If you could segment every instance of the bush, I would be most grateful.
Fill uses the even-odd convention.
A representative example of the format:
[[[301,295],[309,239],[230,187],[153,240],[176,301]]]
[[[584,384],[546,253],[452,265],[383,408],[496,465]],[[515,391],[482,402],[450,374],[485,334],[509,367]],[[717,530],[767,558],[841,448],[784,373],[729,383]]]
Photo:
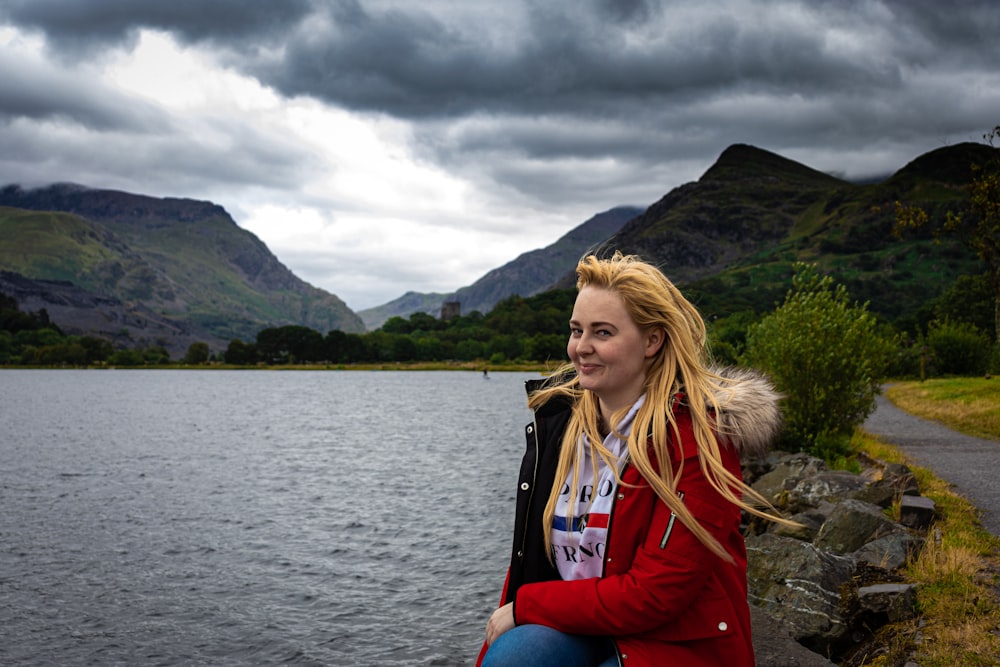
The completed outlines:
[[[210,349],[207,343],[201,342],[193,342],[189,347],[183,359],[183,363],[189,365],[198,365],[207,363],[210,356]]]
[[[876,395],[894,349],[894,343],[882,335],[875,319],[867,310],[867,305],[850,304],[845,286],[834,286],[832,278],[820,276],[813,265],[797,264],[792,287],[782,306],[749,329],[744,362],[768,374],[784,397],[782,409],[785,420],[785,446],[814,454],[829,460],[848,453],[851,433],[874,409]]]
[[[948,320],[932,322],[929,326],[926,342],[933,356],[935,370],[940,374],[967,375],[983,375],[990,369],[993,345],[987,336],[973,324]]]

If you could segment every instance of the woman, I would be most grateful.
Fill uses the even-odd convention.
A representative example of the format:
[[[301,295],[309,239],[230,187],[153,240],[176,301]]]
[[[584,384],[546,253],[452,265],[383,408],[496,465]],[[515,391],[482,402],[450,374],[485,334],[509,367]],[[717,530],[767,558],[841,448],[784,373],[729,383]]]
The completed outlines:
[[[665,665],[742,667],[754,664],[747,593],[746,552],[740,528],[741,509],[779,521],[786,521],[743,500],[744,495],[760,506],[767,503],[742,482],[740,457],[764,451],[780,426],[777,396],[768,382],[751,372],[713,370],[706,365],[705,326],[697,311],[658,269],[635,258],[617,253],[610,260],[588,256],[578,264],[578,294],[572,315],[567,351],[572,364],[549,380],[529,382],[529,403],[535,419],[526,429],[528,447],[520,470],[512,556],[500,606],[490,617],[478,663],[484,667],[545,665],[628,666]]]

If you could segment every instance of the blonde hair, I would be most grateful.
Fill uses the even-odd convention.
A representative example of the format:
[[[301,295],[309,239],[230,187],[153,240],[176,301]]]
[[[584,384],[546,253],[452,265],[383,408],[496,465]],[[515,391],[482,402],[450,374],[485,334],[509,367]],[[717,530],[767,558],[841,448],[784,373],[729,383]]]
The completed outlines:
[[[691,416],[701,467],[711,486],[726,500],[756,515],[785,523],[767,501],[724,467],[713,415],[719,413],[718,397],[732,390],[723,387],[722,378],[708,369],[705,323],[697,310],[658,269],[634,256],[617,253],[605,260],[589,254],[577,265],[577,290],[589,286],[611,290],[620,296],[630,317],[640,329],[662,328],[666,339],[647,367],[644,388],[646,399],[638,411],[626,441],[630,461],[679,520],[707,547],[726,561],[733,561],[725,549],[693,516],[676,493],[684,462],[674,471],[669,454],[670,432],[679,440],[680,435],[673,409],[673,398],[682,391]],[[575,488],[583,450],[578,444],[585,433],[593,460],[599,457],[618,475],[618,466],[602,441],[598,397],[579,385],[571,363],[559,369],[569,378],[530,394],[528,404],[533,410],[556,396],[570,397],[574,407],[564,434],[554,484],[544,511],[545,547],[551,557],[551,526],[560,492],[567,481]],[[628,406],[612,416],[607,428],[614,430],[632,406]],[[772,511],[767,513],[743,500],[744,495]],[[646,436],[652,440],[652,458]]]

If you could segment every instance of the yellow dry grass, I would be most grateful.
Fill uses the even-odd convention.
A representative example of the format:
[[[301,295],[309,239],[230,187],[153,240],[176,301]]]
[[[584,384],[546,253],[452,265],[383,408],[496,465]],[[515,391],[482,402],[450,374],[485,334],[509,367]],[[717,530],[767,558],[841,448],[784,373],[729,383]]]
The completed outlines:
[[[946,378],[918,382],[914,381],[894,383],[887,388],[886,395],[894,404],[909,413],[939,422],[958,431],[974,436],[1000,440],[1000,379],[970,378]]]
[[[923,548],[905,570],[906,581],[918,584],[919,619],[894,626],[884,636],[890,652],[869,665],[892,665],[895,659],[904,659],[912,652],[920,667],[946,667],[1000,665],[1000,540],[984,530],[979,520],[979,511],[966,499],[956,493],[929,470],[913,464],[895,448],[874,437],[860,432],[854,440],[858,448],[874,458],[908,465],[917,477],[922,495],[935,501],[938,519],[928,532]]]

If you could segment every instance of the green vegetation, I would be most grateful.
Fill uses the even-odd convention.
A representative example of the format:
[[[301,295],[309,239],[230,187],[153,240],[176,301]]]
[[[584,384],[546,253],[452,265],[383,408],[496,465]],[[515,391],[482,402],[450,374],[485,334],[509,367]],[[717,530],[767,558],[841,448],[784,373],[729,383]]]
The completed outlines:
[[[966,187],[969,195],[968,200],[959,210],[948,209],[943,217],[924,202],[906,204],[896,201],[896,232],[901,235],[904,230],[921,230],[935,223],[934,231],[937,236],[950,235],[958,238],[986,264],[993,294],[994,312],[994,340],[1000,346],[1000,156],[995,150],[984,163],[971,164],[972,175]],[[990,147],[994,147],[994,142],[1000,139],[1000,125],[984,136]]]
[[[844,285],[834,286],[832,278],[820,276],[813,266],[801,264],[793,278],[793,288],[777,310],[749,328],[745,356],[746,364],[766,371],[784,397],[782,409],[785,422],[786,449],[801,449],[829,461],[848,455],[851,434],[874,409],[877,394],[895,344],[880,334],[876,320],[863,305],[851,304]]]
[[[117,299],[126,313],[138,303],[165,320],[206,339],[219,340],[252,336],[269,322],[296,321],[316,327],[363,331],[363,323],[337,297],[312,287],[291,274],[255,236],[239,228],[223,209],[206,202],[152,198],[109,191],[73,189],[69,186],[55,186],[25,192],[14,186],[0,188],[0,199],[9,204],[0,206],[0,268],[31,279],[67,281],[96,297]]]

